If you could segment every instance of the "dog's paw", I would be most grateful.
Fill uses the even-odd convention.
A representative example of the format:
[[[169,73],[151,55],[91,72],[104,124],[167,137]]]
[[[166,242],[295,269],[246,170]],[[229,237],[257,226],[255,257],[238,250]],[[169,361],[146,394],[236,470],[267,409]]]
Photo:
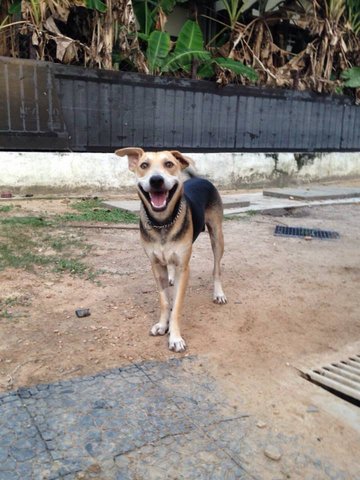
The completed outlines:
[[[226,294],[214,294],[213,301],[214,303],[219,304],[225,304],[227,303],[227,299],[225,295]]]
[[[182,352],[186,350],[186,344],[182,337],[170,337],[169,340],[169,349],[172,351],[178,352]]]
[[[168,330],[168,326],[164,326],[164,325],[160,323],[156,323],[151,329],[150,331],[150,335],[156,336],[159,335],[164,335]]]
[[[169,285],[170,286],[174,286],[174,279],[169,277],[168,281]]]

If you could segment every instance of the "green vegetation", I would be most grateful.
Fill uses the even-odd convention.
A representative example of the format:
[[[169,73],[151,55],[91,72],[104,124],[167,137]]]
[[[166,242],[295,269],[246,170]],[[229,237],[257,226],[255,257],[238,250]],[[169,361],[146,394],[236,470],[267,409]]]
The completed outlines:
[[[108,209],[103,207],[101,199],[87,199],[74,203],[71,207],[79,213],[68,213],[58,217],[58,220],[67,221],[92,222],[121,223],[138,223],[138,218],[135,214],[118,209]]]
[[[19,316],[23,316],[25,315],[20,313],[15,311],[13,307],[24,306],[29,306],[30,304],[29,298],[27,296],[23,296],[17,297],[14,296],[10,297],[0,298],[0,319],[8,319],[12,320]]]
[[[17,217],[12,217],[1,219],[0,222],[1,223],[5,225],[20,226],[27,226],[35,228],[40,227],[50,226],[49,222],[40,217],[35,217],[31,216],[27,217],[19,217],[15,216]]]
[[[94,270],[87,266],[84,260],[92,246],[83,240],[83,234],[80,230],[75,233],[69,229],[61,229],[61,225],[65,222],[82,222],[133,223],[138,221],[138,216],[118,209],[110,210],[102,207],[101,199],[87,199],[73,203],[71,207],[75,213],[47,217],[41,216],[8,216],[0,219],[0,271],[9,268],[23,269],[34,271],[40,268],[61,274],[68,273],[94,281],[100,272]],[[4,310],[4,306],[0,302],[0,309]],[[6,209],[7,214],[12,209]],[[3,312],[3,316],[7,314]]]
[[[5,206],[0,206],[0,213],[7,213],[11,211],[14,207],[13,205],[3,205]]]

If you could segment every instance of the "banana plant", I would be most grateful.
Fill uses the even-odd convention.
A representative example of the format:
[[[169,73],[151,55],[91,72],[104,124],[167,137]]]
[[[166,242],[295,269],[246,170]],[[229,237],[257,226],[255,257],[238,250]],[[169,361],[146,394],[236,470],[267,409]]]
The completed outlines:
[[[181,69],[188,72],[190,71],[192,62],[195,59],[200,62],[204,62],[210,60],[211,57],[210,52],[204,49],[203,35],[200,27],[196,21],[187,20],[183,26],[180,32],[173,52],[170,53],[161,67],[162,72],[175,71]]]
[[[151,34],[155,30],[159,17],[165,17],[165,22],[167,16],[171,13],[176,5],[188,1],[186,0],[133,0],[133,8],[141,30],[138,33],[138,37],[144,41],[148,41]]]
[[[157,73],[181,70],[189,72],[194,59],[199,64],[198,76],[202,78],[210,78],[214,76],[217,68],[227,69],[236,74],[245,76],[250,80],[255,82],[258,78],[257,73],[251,68],[238,61],[229,58],[219,57],[212,57],[210,52],[204,49],[204,44],[203,35],[199,25],[196,21],[187,20],[180,31],[178,38],[173,51],[171,51],[171,43],[169,34],[167,32],[155,31],[150,34],[148,41],[148,46],[146,54],[151,74]]]
[[[105,13],[107,10],[107,4],[100,0],[85,0],[85,4],[86,8],[99,11],[101,13]]]
[[[151,74],[153,74],[162,67],[168,54],[171,47],[170,35],[166,32],[155,30],[150,35],[148,39],[148,44],[147,48],[146,55],[148,62],[149,69]]]
[[[356,88],[360,88],[360,67],[353,67],[351,68],[343,71],[341,75],[341,77],[344,81],[344,85],[345,87]]]

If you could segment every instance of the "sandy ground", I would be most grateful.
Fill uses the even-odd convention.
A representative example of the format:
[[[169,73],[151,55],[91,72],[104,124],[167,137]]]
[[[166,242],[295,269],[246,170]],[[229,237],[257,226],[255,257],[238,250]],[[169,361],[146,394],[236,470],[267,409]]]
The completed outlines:
[[[203,233],[194,246],[189,287],[183,316],[182,331],[188,345],[187,355],[199,355],[204,367],[213,374],[234,405],[255,415],[267,425],[256,434],[265,436],[269,430],[296,436],[306,449],[315,451],[330,458],[353,479],[360,478],[359,446],[360,429],[358,409],[302,379],[296,369],[302,365],[315,366],[313,359],[341,351],[360,339],[360,315],[359,296],[360,274],[360,205],[320,207],[298,212],[297,217],[245,216],[237,220],[226,221],[224,225],[226,250],[223,260],[223,286],[228,299],[228,305],[220,306],[211,303],[212,283],[211,279],[212,261],[209,238]],[[0,318],[0,389],[5,390],[27,385],[88,374],[129,363],[153,359],[164,360],[175,355],[167,350],[167,337],[150,337],[147,332],[157,320],[158,300],[149,263],[140,245],[138,232],[134,230],[87,229],[82,232],[93,247],[85,262],[104,272],[94,282],[71,276],[56,274],[39,267],[35,273],[13,270],[0,271],[1,297],[14,296],[27,299],[17,309],[25,315],[12,319]],[[341,235],[340,240],[328,241],[273,237],[275,223],[337,230]],[[59,201],[46,204],[36,200],[22,203],[22,211],[48,211],[53,213],[59,209]],[[282,471],[274,467],[260,478],[306,478],[306,474]],[[79,319],[74,315],[77,307],[91,308],[91,316]]]

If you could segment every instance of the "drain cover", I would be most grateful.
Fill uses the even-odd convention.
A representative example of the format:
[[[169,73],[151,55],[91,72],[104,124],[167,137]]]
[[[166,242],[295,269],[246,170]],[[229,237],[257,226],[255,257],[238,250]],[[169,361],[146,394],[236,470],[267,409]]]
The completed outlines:
[[[360,355],[353,355],[347,359],[318,368],[308,370],[303,372],[308,379],[317,384],[333,391],[336,393],[345,395],[360,402]]]
[[[334,231],[328,231],[324,230],[307,228],[299,227],[292,227],[276,225],[274,234],[278,236],[288,236],[305,237],[309,237],[323,239],[336,239],[340,237],[339,233]]]

